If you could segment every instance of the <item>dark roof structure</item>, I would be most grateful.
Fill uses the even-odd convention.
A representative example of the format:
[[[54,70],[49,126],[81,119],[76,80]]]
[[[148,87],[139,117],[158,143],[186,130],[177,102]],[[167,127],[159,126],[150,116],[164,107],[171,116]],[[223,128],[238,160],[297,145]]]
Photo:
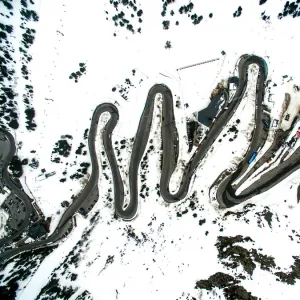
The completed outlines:
[[[198,112],[198,117],[197,117],[199,122],[208,127],[210,127],[214,118],[215,118],[219,110],[221,105],[224,100],[219,94],[212,98],[212,99],[208,106],[204,109]]]
[[[31,238],[36,239],[43,236],[47,233],[47,231],[44,225],[42,224],[33,224],[29,229],[28,234]]]

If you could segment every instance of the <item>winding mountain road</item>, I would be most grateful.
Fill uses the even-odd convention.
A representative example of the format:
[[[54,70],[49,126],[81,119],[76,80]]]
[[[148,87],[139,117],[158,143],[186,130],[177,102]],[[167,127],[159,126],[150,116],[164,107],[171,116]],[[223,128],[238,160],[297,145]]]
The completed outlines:
[[[124,206],[124,188],[114,152],[111,139],[114,129],[118,122],[119,116],[117,108],[113,104],[107,103],[100,104],[95,110],[91,122],[88,141],[92,164],[92,172],[88,183],[81,193],[64,213],[54,233],[45,239],[0,253],[0,261],[4,261],[21,252],[47,246],[55,245],[72,227],[72,217],[89,197],[98,193],[99,168],[95,145],[98,123],[101,114],[108,112],[110,117],[102,133],[104,148],[109,161],[113,179],[115,213],[124,220],[131,220],[137,215],[139,193],[138,192],[138,169],[148,141],[152,123],[156,95],[161,93],[162,101],[162,127],[161,131],[163,152],[162,161],[162,170],[160,184],[160,193],[166,202],[173,203],[184,199],[188,192],[191,180],[198,166],[223,129],[235,112],[244,96],[247,87],[248,77],[248,69],[251,64],[256,64],[259,69],[256,96],[256,107],[255,114],[256,124],[253,138],[245,159],[246,164],[252,152],[257,150],[261,143],[262,119],[262,105],[264,94],[264,85],[267,75],[267,69],[265,61],[261,58],[253,55],[243,55],[240,59],[238,66],[239,76],[239,83],[234,97],[212,126],[204,140],[194,153],[185,168],[178,191],[174,195],[170,192],[169,185],[172,174],[176,168],[178,155],[179,143],[174,114],[173,96],[170,89],[162,84],[157,84],[152,87],[148,94],[143,112],[141,116],[133,146],[129,170],[129,178],[130,200],[128,204]],[[228,177],[221,185],[217,193],[217,198],[221,205],[228,206],[239,203],[248,197],[241,198],[234,195],[231,184],[246,168],[242,163],[238,171]],[[21,193],[19,197],[23,200],[25,196]],[[13,145],[10,152],[14,152]],[[11,136],[5,132],[6,136]]]

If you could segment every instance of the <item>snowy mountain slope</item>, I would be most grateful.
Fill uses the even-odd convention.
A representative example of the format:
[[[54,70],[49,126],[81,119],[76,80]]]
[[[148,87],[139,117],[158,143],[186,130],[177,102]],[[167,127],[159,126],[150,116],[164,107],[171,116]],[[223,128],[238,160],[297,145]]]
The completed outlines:
[[[22,53],[17,52],[24,29],[20,28],[19,4],[14,5],[14,14],[0,23],[13,24],[14,32],[8,38],[15,41],[15,62],[12,66],[16,69],[14,88],[20,127],[15,131],[17,142],[22,142],[17,155],[22,159],[36,159],[40,162],[37,170],[24,165],[24,175],[21,180],[25,190],[34,197],[45,216],[52,218],[50,230],[54,230],[64,209],[60,206],[63,200],[69,200],[83,188],[85,176],[78,180],[69,177],[77,172],[81,162],[90,162],[88,149],[86,155],[75,153],[80,143],[87,144],[84,133],[89,126],[94,108],[101,102],[117,102],[121,119],[112,137],[114,143],[118,142],[124,168],[128,168],[132,143],[148,91],[156,83],[165,83],[181,101],[181,109],[175,109],[176,123],[181,141],[186,141],[185,117],[207,106],[211,92],[219,80],[232,75],[238,58],[245,53],[260,55],[267,60],[270,79],[284,90],[287,81],[281,78],[288,73],[296,84],[300,81],[296,64],[298,39],[297,30],[299,18],[285,17],[280,20],[276,17],[283,10],[285,1],[268,1],[264,4],[231,1],[225,5],[221,0],[194,4],[193,13],[204,16],[200,24],[194,25],[188,14],[178,12],[180,7],[190,2],[178,1],[167,6],[166,17],[161,16],[162,3],[136,2],[137,10],[142,9],[141,24],[133,9],[118,5],[118,12],[108,0],[104,3],[90,0],[84,3],[77,1],[59,1],[28,3],[29,8],[37,11],[39,22],[27,21],[27,26],[36,30],[34,44],[27,50],[33,59],[26,64],[29,71],[29,80],[34,92],[30,103],[35,109],[36,130],[27,130],[24,97],[26,80],[22,74]],[[221,237],[248,236],[254,241],[237,243],[249,252],[252,247],[262,254],[274,257],[275,264],[287,273],[295,263],[293,256],[299,255],[299,224],[297,217],[299,208],[296,202],[297,172],[272,190],[250,201],[256,205],[246,208],[242,205],[234,209],[238,214],[230,214],[216,209],[207,194],[211,184],[222,171],[235,165],[245,152],[254,105],[245,101],[235,115],[241,120],[239,137],[230,143],[228,137],[215,145],[197,171],[187,199],[174,205],[167,204],[158,195],[160,148],[160,117],[155,118],[147,149],[149,153],[146,168],[139,173],[146,175],[146,187],[140,200],[139,216],[129,224],[113,218],[113,189],[109,167],[101,171],[99,184],[100,198],[87,220],[77,216],[77,226],[66,240],[50,253],[32,255],[28,257],[28,262],[36,261],[36,266],[28,266],[22,260],[19,265],[32,271],[19,280],[16,299],[54,298],[81,299],[149,299],[155,297],[159,299],[225,299],[221,289],[195,289],[196,281],[208,278],[217,272],[226,273],[241,281],[241,285],[255,296],[265,299],[297,299],[299,280],[293,285],[277,281],[279,271],[271,261],[266,271],[253,253],[248,255],[256,266],[251,275],[239,263],[229,266],[215,245]],[[60,157],[61,163],[52,162],[51,156],[55,143],[67,134],[73,137],[67,141],[72,145],[69,157]],[[135,34],[123,27],[115,26],[112,17],[122,10],[133,25]],[[1,286],[6,285],[13,278],[15,262],[11,262],[2,271]],[[220,57],[217,62],[177,72],[178,67]],[[77,83],[68,76],[80,69],[80,62],[87,66]],[[42,181],[36,180],[44,168],[48,172],[56,171],[56,175]],[[97,141],[100,164],[107,160],[99,137]],[[182,142],[180,156],[183,162],[188,161],[187,144]],[[162,20],[170,20],[170,29],[163,30]],[[173,176],[175,189],[181,171]],[[232,17],[241,5],[241,17]],[[261,13],[265,12],[271,19],[263,21]],[[272,87],[272,93],[280,100],[276,87]],[[234,116],[223,133],[236,122]],[[167,39],[171,42],[171,50],[164,47]],[[125,149],[120,149],[125,138]],[[1,2],[2,11],[8,11]],[[169,13],[174,9],[174,17]]]

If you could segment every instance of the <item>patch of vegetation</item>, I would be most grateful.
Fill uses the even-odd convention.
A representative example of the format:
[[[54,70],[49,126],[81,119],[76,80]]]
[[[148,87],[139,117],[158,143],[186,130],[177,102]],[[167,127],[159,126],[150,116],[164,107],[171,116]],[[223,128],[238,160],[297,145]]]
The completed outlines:
[[[92,300],[91,294],[90,294],[86,289],[83,293],[78,296],[75,300]]]
[[[0,273],[1,271],[0,295],[1,299],[15,299],[15,293],[18,288],[19,284],[18,282],[26,280],[30,275],[34,273],[41,263],[57,246],[53,246],[55,247],[42,248],[22,253],[17,256],[10,259],[0,266]],[[7,272],[6,267],[11,271]],[[10,264],[14,264],[12,269]]]
[[[43,298],[52,299],[69,299],[77,290],[77,288],[73,288],[71,285],[65,286],[61,286],[58,279],[65,277],[66,278],[74,279],[74,268],[78,268],[78,266],[85,249],[87,249],[88,239],[95,227],[100,217],[98,211],[93,217],[93,222],[89,228],[84,231],[80,239],[58,267],[53,270],[51,277],[48,283],[42,288],[40,293],[37,297],[37,299],[45,299]],[[90,299],[89,292],[85,292],[76,299]],[[72,272],[68,270],[71,265],[72,269]]]
[[[131,18],[133,18],[137,17],[139,23],[143,22],[142,18],[143,12],[143,10],[138,8],[135,0],[131,1],[127,0],[118,0],[116,1],[110,0],[110,2],[118,13],[114,14],[111,19],[116,27],[126,28],[126,29],[134,34],[136,31],[140,33],[141,33],[141,28],[136,29],[131,23],[129,19],[129,14],[127,17],[125,13],[122,9],[118,7],[121,6],[126,7],[128,12],[129,13]],[[108,15],[108,10],[104,12]],[[109,20],[108,16],[106,19]],[[116,34],[113,35],[116,36]]]
[[[124,84],[118,85],[112,88],[113,93],[114,92],[117,91],[117,87],[120,95],[123,99],[127,101],[128,99],[128,94],[131,87],[135,87],[134,85],[129,78],[127,78],[124,80]]]
[[[65,286],[61,287],[59,283],[59,279],[55,278],[51,278],[47,284],[42,288],[39,294],[36,299],[42,299],[46,298],[43,296],[46,296],[48,300],[63,299],[68,299],[76,292],[78,288],[73,289],[72,285],[67,287]]]
[[[164,30],[168,30],[170,25],[170,21],[166,20],[165,19],[162,23],[163,27]]]
[[[62,139],[55,143],[55,147],[53,149],[51,157],[51,161],[56,163],[60,162],[60,158],[58,157],[54,157],[53,159],[53,154],[57,154],[64,157],[68,157],[69,156],[71,151],[72,145],[69,140],[67,139],[72,140],[72,136],[68,135],[64,135],[66,136],[62,136]]]
[[[242,8],[240,5],[237,10],[234,12],[233,17],[235,18],[236,17],[240,17],[242,13]]]
[[[175,2],[175,0],[163,0],[163,9],[161,13],[161,14],[164,18],[166,15],[168,5],[169,5]],[[173,10],[173,14],[171,10],[171,13],[169,13],[173,16],[174,15],[174,11]]]
[[[141,233],[142,237],[140,237],[135,233],[134,229],[131,225],[127,225],[125,229],[126,235],[127,233],[128,240],[132,239],[133,240],[136,242],[136,245],[140,244],[144,244],[148,239],[146,235],[147,234]]]
[[[259,297],[251,296],[253,295],[249,292],[243,287],[239,285],[233,285],[235,286],[231,286],[224,289],[224,296],[229,300],[237,299],[242,300],[257,300],[258,298]]]
[[[5,129],[7,124],[11,129],[17,129],[19,126],[17,101],[14,100],[15,94],[14,90],[15,86],[10,84],[15,73],[16,62],[13,57],[16,51],[15,46],[11,43],[9,39],[14,30],[13,26],[9,24],[5,25],[1,23],[0,26],[1,29],[0,38],[3,42],[0,57],[1,64],[0,71],[1,92],[0,93],[0,114],[1,118],[0,125]],[[30,47],[33,43],[35,38],[36,29],[28,28],[26,26],[27,21],[38,21],[38,16],[36,12],[28,8],[33,3],[26,0],[22,0],[20,12],[22,22],[20,26],[21,30],[21,39],[19,49],[18,49],[21,55],[21,72],[24,79],[29,81],[29,73],[27,65],[31,60],[32,58],[27,52]],[[26,93],[23,96],[25,105],[26,125],[27,130],[35,130],[36,126],[34,121],[35,111],[30,102],[32,96],[27,93],[27,87],[25,86]],[[8,1],[1,1],[7,9],[13,9],[12,4]],[[13,15],[12,11],[10,14]]]
[[[81,142],[80,143],[80,144],[75,152],[77,155],[83,155],[81,154],[86,155],[87,151],[82,151],[83,148],[87,146]]]
[[[20,12],[23,17],[24,18],[20,18],[24,21],[25,20],[29,21],[33,21],[37,22],[39,21],[39,17],[37,13],[35,11],[26,9],[24,8],[23,7],[20,11]]]
[[[84,74],[86,74],[86,64],[84,63],[79,63],[79,70],[75,72],[72,72],[69,77],[69,79],[74,79],[74,82],[77,83],[79,78]]]
[[[278,14],[278,18],[280,19],[284,18],[288,16],[293,16],[291,17],[295,18],[300,16],[300,12],[299,3],[300,1],[295,1],[291,2],[287,1],[284,6],[283,11]]]
[[[268,1],[266,0],[260,0],[259,3],[259,5],[262,5],[266,3]]]
[[[26,28],[24,33],[22,35],[22,43],[25,48],[29,49],[29,47],[33,44],[35,37],[35,29]]]
[[[16,291],[18,290],[19,286],[19,284],[12,279],[12,280],[9,281],[6,286],[0,286],[0,295],[1,299],[16,299]]]
[[[88,133],[89,129],[87,129],[89,128],[85,129],[83,138],[84,138],[85,141],[88,137]]]
[[[80,164],[81,169],[77,169],[77,173],[74,174],[70,176],[70,179],[78,179],[82,178],[86,175],[88,174],[87,171],[90,165],[90,163],[84,162]]]
[[[212,275],[206,280],[200,280],[196,282],[197,287],[201,289],[211,290],[216,287],[221,289],[222,288],[226,287],[231,286],[240,282],[241,281],[236,280],[233,276],[220,272],[218,272],[213,275]]]
[[[13,156],[11,161],[8,167],[11,172],[12,172],[13,177],[18,178],[20,178],[22,176],[23,172],[22,163],[18,157],[19,156]]]
[[[266,21],[270,20],[270,16],[267,16],[265,13],[265,11],[261,13],[261,16],[262,20]]]
[[[199,23],[203,20],[203,16],[201,15],[197,15],[196,13],[192,14],[192,12],[194,8],[194,4],[191,2],[189,4],[181,6],[179,9],[179,13],[182,14],[187,14],[190,19],[191,19],[193,24],[196,25],[201,24]],[[177,20],[176,25],[179,25],[179,23]],[[210,14],[210,17],[212,17],[212,14]]]
[[[210,291],[216,288],[220,289],[223,293],[226,299],[231,300],[235,299],[242,300],[257,300],[258,298],[254,296],[252,296],[250,292],[247,291],[244,287],[240,285],[240,281],[235,279],[234,277],[228,274],[220,272],[217,272],[206,280],[200,280],[196,282],[196,287],[201,289],[205,289]]]
[[[32,100],[33,96],[33,86],[31,85],[25,85],[25,94],[23,94],[23,100],[25,104],[26,108],[25,110],[26,120],[26,129],[30,131],[34,131],[35,130],[37,125],[36,124],[34,120],[35,114],[35,109],[33,108],[31,103],[30,100]]]
[[[191,13],[194,7],[194,5],[191,1],[188,5],[184,5],[179,8],[179,13],[182,14],[184,13],[185,14]]]
[[[1,1],[8,10],[12,10],[13,8],[12,4],[8,1],[6,0],[1,0]]]

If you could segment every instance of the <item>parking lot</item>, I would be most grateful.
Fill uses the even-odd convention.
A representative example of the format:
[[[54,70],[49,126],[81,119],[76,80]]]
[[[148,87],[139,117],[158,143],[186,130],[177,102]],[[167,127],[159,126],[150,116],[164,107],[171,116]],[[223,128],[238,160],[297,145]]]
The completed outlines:
[[[26,211],[24,203],[17,197],[15,195],[11,194],[6,198],[6,199],[2,205],[1,207],[9,214],[9,218],[7,221],[6,226],[6,230],[9,231],[13,230],[12,231],[16,230],[21,226],[25,219],[26,215]]]

